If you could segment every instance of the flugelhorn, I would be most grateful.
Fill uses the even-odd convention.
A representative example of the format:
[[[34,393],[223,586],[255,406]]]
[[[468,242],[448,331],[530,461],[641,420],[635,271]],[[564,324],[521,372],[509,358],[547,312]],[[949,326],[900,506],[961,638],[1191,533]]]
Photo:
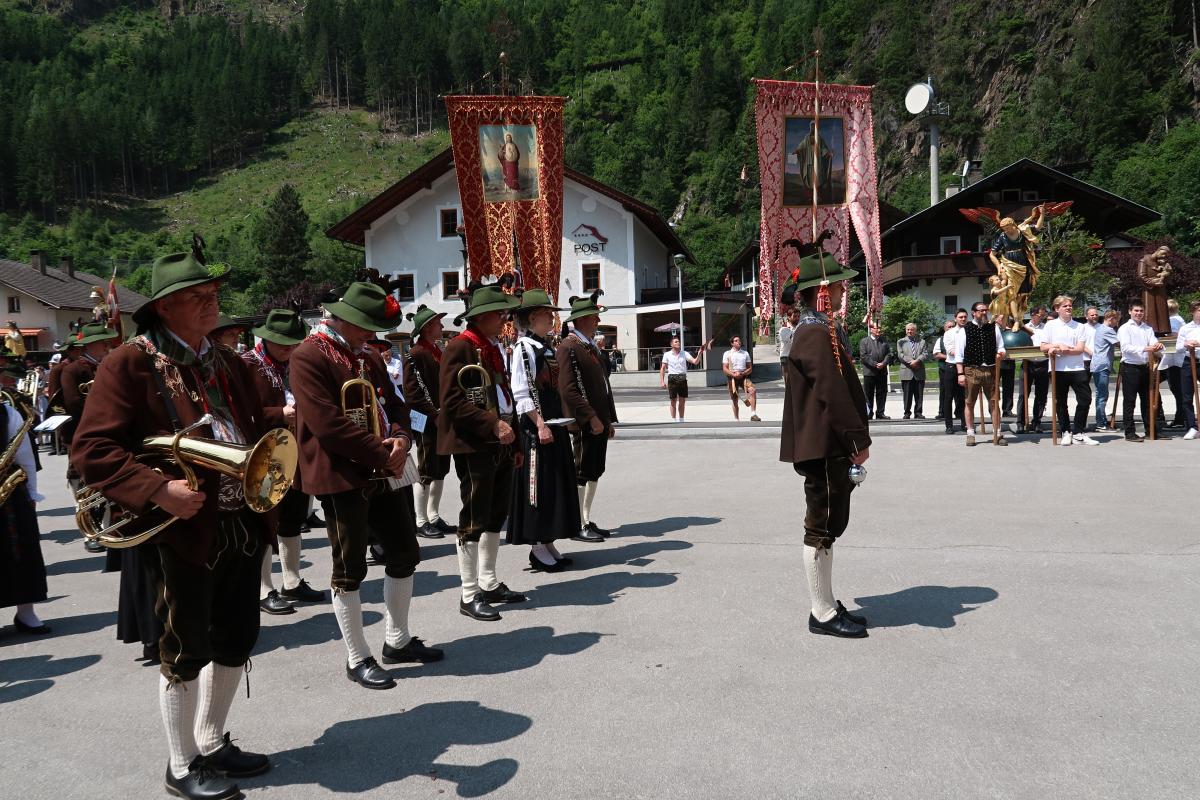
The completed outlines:
[[[213,422],[212,414],[206,414],[174,435],[146,437],[142,442],[143,453],[136,458],[143,463],[163,462],[161,466],[174,465],[181,470],[191,489],[197,491],[199,484],[193,467],[210,469],[241,482],[247,506],[259,514],[274,508],[290,489],[297,465],[298,449],[293,436],[284,428],[273,429],[252,445],[231,444],[210,439],[187,437],[189,432]],[[135,546],[151,539],[178,519],[155,507],[139,516],[122,509],[95,489],[85,486],[76,493],[76,521],[84,536],[107,547],[117,549]],[[120,519],[107,525],[97,522],[96,512],[107,506]]]
[[[383,436],[379,411],[377,407],[376,388],[366,377],[365,363],[360,358],[358,377],[345,381],[341,388],[341,405],[342,411],[349,421],[371,434],[374,438],[382,440]],[[389,478],[387,471],[381,468],[373,468],[371,476],[375,481]],[[353,397],[357,391],[358,397]]]
[[[479,364],[469,364],[461,368],[456,377],[459,388],[463,391],[468,401],[482,409],[495,412],[498,408],[491,375],[483,365]],[[477,371],[480,375],[480,386],[467,386],[463,376]]]

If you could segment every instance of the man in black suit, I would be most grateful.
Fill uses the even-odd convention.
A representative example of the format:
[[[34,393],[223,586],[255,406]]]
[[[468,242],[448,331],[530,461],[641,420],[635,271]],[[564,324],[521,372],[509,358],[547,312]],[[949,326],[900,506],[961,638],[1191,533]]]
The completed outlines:
[[[861,340],[859,348],[863,375],[863,388],[866,400],[868,415],[880,420],[891,419],[884,412],[888,387],[888,367],[895,360],[888,343],[881,337],[879,325],[871,321],[868,335]]]

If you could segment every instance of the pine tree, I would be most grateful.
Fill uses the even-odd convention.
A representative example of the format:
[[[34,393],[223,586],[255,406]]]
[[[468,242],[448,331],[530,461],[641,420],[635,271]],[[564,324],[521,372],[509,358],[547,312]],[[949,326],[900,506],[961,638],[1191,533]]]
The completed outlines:
[[[312,252],[307,239],[310,218],[301,205],[299,194],[291,184],[285,183],[267,205],[264,215],[257,226],[256,237],[260,252],[259,259],[262,287],[265,293],[273,294],[308,280]]]

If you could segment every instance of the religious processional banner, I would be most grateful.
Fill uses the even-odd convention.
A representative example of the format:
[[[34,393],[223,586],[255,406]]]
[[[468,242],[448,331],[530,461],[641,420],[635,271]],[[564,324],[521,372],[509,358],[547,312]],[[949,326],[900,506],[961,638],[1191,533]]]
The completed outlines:
[[[513,249],[515,240],[520,259],[519,282],[526,288],[541,288],[554,296],[558,294],[562,245],[563,193],[563,109],[566,98],[533,96],[446,96],[446,101],[456,175],[461,199],[470,274],[468,280],[516,272]]]
[[[757,92],[755,108],[761,191],[759,307],[759,323],[763,331],[776,311],[778,287],[794,267],[797,259],[794,249],[781,247],[789,238],[812,243],[814,215],[818,234],[827,229],[834,233],[823,245],[842,265],[849,260],[851,222],[866,259],[870,311],[878,311],[882,301],[882,282],[879,209],[871,100],[873,87],[756,79]],[[814,118],[818,125],[814,142]]]

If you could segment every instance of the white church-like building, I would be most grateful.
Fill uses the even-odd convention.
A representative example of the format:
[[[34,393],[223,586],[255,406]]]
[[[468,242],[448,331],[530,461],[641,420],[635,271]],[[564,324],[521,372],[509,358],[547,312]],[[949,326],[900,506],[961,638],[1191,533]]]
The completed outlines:
[[[602,316],[601,333],[606,334],[606,344],[622,353],[623,371],[631,373],[657,371],[662,350],[669,345],[669,334],[654,332],[654,328],[679,320],[679,287],[674,255],[693,260],[687,248],[657,210],[628,195],[567,167],[564,171],[564,199],[561,274],[554,300],[564,307],[569,297],[603,289],[602,303],[610,309]],[[366,266],[400,279],[399,300],[407,313],[421,304],[448,313],[447,328],[453,330],[452,319],[465,308],[455,294],[465,285],[463,241],[457,232],[463,216],[451,152],[448,148],[326,231],[329,237],[364,249]],[[695,345],[721,331],[721,338],[748,333],[749,316],[741,295],[686,292],[683,297],[686,345]],[[708,366],[717,368],[710,380],[720,383],[720,363],[709,355]],[[640,383],[633,374],[622,383]],[[729,319],[730,314],[744,317],[739,321]]]

